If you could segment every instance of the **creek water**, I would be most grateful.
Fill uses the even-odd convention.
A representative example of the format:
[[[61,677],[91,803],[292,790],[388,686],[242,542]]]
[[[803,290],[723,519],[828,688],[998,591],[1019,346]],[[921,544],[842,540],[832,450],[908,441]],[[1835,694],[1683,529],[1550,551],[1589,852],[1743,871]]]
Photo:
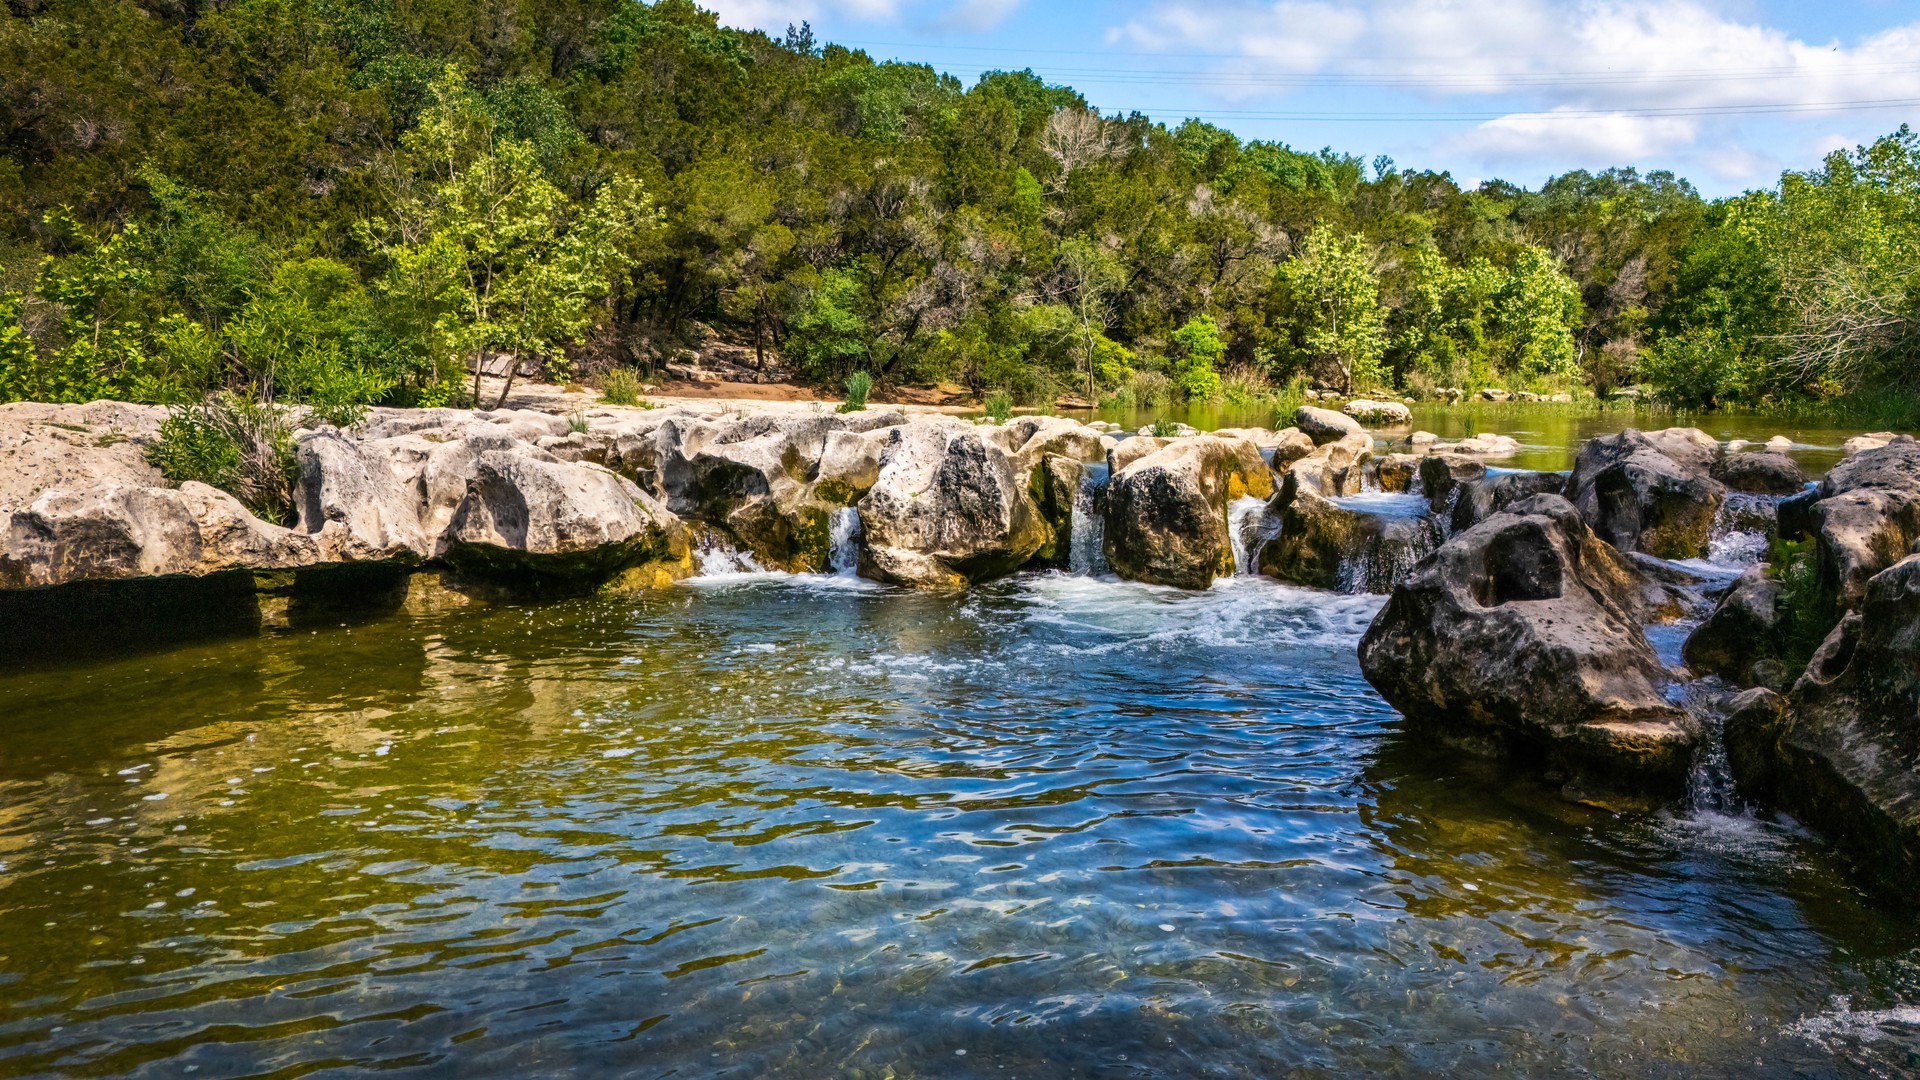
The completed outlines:
[[[1065,574],[1028,574],[962,595],[920,595],[844,578],[722,570],[683,587],[647,595],[455,609],[0,677],[0,1073],[157,1076],[344,1075],[377,1068],[409,1075],[870,1076],[1432,1075],[1473,1069],[1522,1076],[1896,1075],[1913,1067],[1920,984],[1916,930],[1857,894],[1826,847],[1791,830],[1709,808],[1638,818],[1573,805],[1526,778],[1410,743],[1355,669],[1354,645],[1381,598],[1311,592],[1243,575],[1196,594]]]
[[[1795,444],[1790,453],[1810,475],[1819,476],[1841,457],[1844,440],[1861,432],[1801,416],[1792,418],[1756,412],[1731,410],[1708,413],[1683,413],[1647,406],[1577,404],[1468,402],[1462,405],[1423,403],[1412,406],[1413,420],[1410,427],[1380,431],[1381,436],[1403,437],[1414,430],[1427,430],[1447,440],[1487,433],[1508,434],[1520,442],[1519,453],[1502,464],[1530,470],[1563,471],[1571,468],[1579,446],[1588,439],[1633,427],[1652,430],[1678,425],[1697,426],[1719,440],[1743,439],[1762,444],[1775,435],[1784,435]],[[1178,405],[1163,409],[1106,410],[1070,414],[1114,422],[1131,431],[1165,418],[1206,430],[1229,427],[1266,427],[1291,423],[1287,416],[1275,417],[1270,406]]]
[[[1818,839],[1743,812],[1713,754],[1703,755],[1694,797],[1664,814],[1624,815],[1564,801],[1548,782],[1413,741],[1358,673],[1354,645],[1384,598],[1304,590],[1243,573],[1196,593],[1124,583],[1106,574],[1094,516],[1104,469],[1082,477],[1069,572],[1028,573],[962,594],[915,594],[851,576],[858,515],[835,518],[831,574],[769,574],[719,547],[702,552],[703,576],[672,589],[532,606],[476,604],[0,676],[0,1075],[244,1075],[906,1077],[1507,1075],[1533,1077],[1906,1076],[1920,1068],[1920,926],[1854,888],[1847,867]],[[1751,553],[1746,510],[1729,513],[1700,572],[1729,576]],[[1265,535],[1257,505],[1235,506],[1233,541],[1244,569]],[[1412,499],[1369,493],[1355,507],[1411,514]],[[1672,660],[1684,631],[1662,626],[1652,640]]]

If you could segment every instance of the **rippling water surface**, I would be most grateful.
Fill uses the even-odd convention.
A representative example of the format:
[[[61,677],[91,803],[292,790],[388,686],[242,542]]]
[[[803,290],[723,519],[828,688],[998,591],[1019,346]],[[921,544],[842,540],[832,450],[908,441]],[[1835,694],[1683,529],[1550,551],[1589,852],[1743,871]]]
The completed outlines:
[[[1083,577],[1033,574],[964,595],[915,595],[845,579],[726,574],[663,593],[530,607],[467,607],[0,679],[0,1073],[183,1076],[351,1074],[376,1067],[422,1076],[1355,1076],[1359,1075],[1668,1076],[1908,1075],[1916,1066],[1920,935],[1857,895],[1822,846],[1781,828],[1709,812],[1631,819],[1565,803],[1545,788],[1402,740],[1393,714],[1360,680],[1352,649],[1379,598],[1332,596],[1241,577],[1197,596]]]

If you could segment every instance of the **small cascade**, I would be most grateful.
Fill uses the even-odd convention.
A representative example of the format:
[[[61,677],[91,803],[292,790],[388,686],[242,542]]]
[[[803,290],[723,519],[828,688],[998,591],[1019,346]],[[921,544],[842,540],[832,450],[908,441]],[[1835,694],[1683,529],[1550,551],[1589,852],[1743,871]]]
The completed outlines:
[[[1724,701],[1728,691],[1718,679],[1708,678],[1689,685],[1680,691],[1680,703],[1701,723],[1703,738],[1688,779],[1686,805],[1692,815],[1738,816],[1746,812],[1747,806],[1736,791],[1724,739]]]
[[[1229,539],[1233,555],[1236,575],[1244,575],[1256,572],[1254,561],[1262,544],[1266,527],[1266,501],[1252,496],[1244,496],[1233,501],[1228,508],[1228,525]]]
[[[739,551],[725,536],[711,529],[701,529],[696,534],[693,553],[700,577],[709,577],[760,572],[762,568],[750,553]]]
[[[829,571],[838,577],[852,577],[858,575],[859,547],[862,531],[862,522],[857,508],[849,506],[837,509],[832,514],[830,524]]]
[[[1105,463],[1086,463],[1082,465],[1071,513],[1069,560],[1069,573],[1080,576],[1090,576],[1105,573],[1108,568],[1104,551],[1104,517],[1100,510],[1099,501],[1108,479],[1109,469]]]
[[[1382,519],[1382,528],[1342,562],[1340,574],[1340,591],[1349,594],[1371,593],[1386,594],[1405,579],[1420,562],[1439,548],[1446,538],[1439,520],[1431,516]]]
[[[1767,558],[1772,537],[1776,531],[1779,496],[1729,491],[1718,512],[1710,529],[1707,562],[1729,568],[1744,568]]]

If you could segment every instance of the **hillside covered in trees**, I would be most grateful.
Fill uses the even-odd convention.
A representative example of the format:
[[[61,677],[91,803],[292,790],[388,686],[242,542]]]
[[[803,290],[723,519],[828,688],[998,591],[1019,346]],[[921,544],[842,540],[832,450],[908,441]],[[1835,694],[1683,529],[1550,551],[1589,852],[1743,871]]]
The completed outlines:
[[[1907,129],[1783,179],[1776,189],[1710,202],[1670,173],[1570,172],[1533,191],[1494,181],[1467,191],[1446,174],[1239,138],[1210,124],[1098,115],[1074,92],[1024,72],[989,72],[970,87],[924,66],[878,62],[793,28],[780,38],[726,29],[688,0],[11,0],[0,24],[0,399],[194,401],[216,390],[314,405],[346,418],[361,404],[464,402],[468,358],[496,353],[538,358],[563,379],[656,365],[714,333],[767,353],[826,386],[864,370],[885,386],[950,381],[1032,402],[1070,391],[1144,402],[1245,392],[1302,379],[1347,389],[1501,386],[1599,392],[1641,383],[1683,407],[1846,400],[1909,409],[1920,384],[1920,141]]]

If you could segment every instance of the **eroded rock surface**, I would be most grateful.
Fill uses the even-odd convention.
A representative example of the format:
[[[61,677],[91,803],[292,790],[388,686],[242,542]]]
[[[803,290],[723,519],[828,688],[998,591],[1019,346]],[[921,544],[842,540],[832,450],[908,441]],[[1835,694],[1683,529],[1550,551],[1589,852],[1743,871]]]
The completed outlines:
[[[1640,551],[1663,558],[1684,559],[1705,554],[1713,522],[1727,489],[1709,474],[1720,448],[1717,442],[1697,429],[1675,428],[1649,433],[1630,428],[1615,435],[1594,438],[1582,446],[1565,492],[1598,535],[1622,551]]]
[[[1235,564],[1227,517],[1228,503],[1243,496],[1266,498],[1274,493],[1273,473],[1256,444],[1236,437],[1200,436],[1135,448],[1129,439],[1109,456],[1111,474],[1106,493],[1104,553],[1115,572],[1130,579],[1189,588],[1206,588],[1216,577],[1233,573]]]
[[[1640,629],[1639,585],[1632,567],[1596,536],[1573,505],[1558,496],[1542,495],[1522,501],[1450,540],[1396,589],[1360,643],[1362,673],[1407,719],[1409,731],[1481,752],[1543,757],[1578,789],[1620,789],[1672,796],[1683,789],[1700,728],[1663,693],[1669,677]]]

